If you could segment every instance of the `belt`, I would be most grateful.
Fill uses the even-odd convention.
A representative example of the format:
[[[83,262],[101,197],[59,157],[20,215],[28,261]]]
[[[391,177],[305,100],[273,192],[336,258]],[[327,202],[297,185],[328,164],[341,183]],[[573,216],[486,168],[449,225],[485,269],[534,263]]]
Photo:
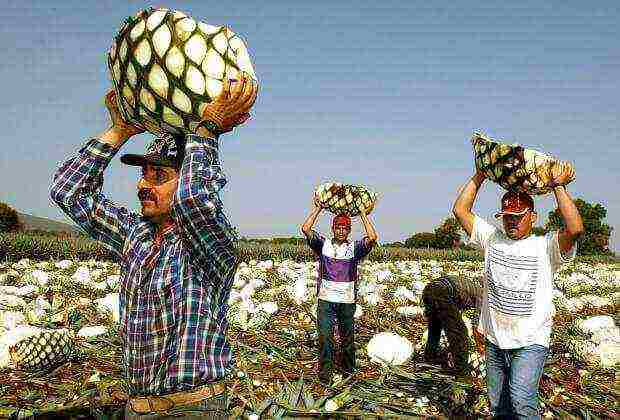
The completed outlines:
[[[221,395],[226,391],[226,386],[224,382],[219,382],[211,384],[205,385],[191,390],[178,392],[159,396],[142,396],[130,398],[127,402],[129,408],[138,414],[145,414],[155,412],[163,412],[169,410],[178,405],[186,405],[204,401],[206,399]]]

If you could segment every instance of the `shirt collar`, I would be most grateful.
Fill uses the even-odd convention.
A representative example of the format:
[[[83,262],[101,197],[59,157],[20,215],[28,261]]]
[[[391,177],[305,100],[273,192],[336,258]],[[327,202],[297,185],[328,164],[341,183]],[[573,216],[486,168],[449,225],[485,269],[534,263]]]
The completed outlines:
[[[171,219],[168,219],[160,228],[160,229],[157,233],[156,231],[156,236],[161,236],[166,239],[171,237],[174,236],[176,230],[176,226],[175,222]]]
[[[148,220],[151,233],[153,239],[155,243],[159,244],[162,240],[166,240],[171,238],[176,235],[176,224],[172,219],[168,219],[162,226],[158,225]]]
[[[335,238],[332,238],[331,241],[331,243],[335,246],[339,247],[345,245],[349,245],[350,243],[351,242],[347,239],[343,242],[340,244],[338,244],[335,240]]]

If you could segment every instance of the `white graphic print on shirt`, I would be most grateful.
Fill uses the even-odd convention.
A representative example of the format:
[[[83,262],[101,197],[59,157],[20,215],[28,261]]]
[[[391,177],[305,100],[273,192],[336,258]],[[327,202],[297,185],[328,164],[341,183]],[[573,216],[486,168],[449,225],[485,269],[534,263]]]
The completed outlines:
[[[506,315],[519,316],[529,316],[533,314],[535,302],[535,295],[538,278],[538,260],[537,256],[525,257],[507,254],[495,247],[491,246],[488,253],[489,263],[487,267],[488,291],[489,307]]]
[[[537,344],[548,347],[554,311],[552,299],[553,289],[553,276],[560,266],[574,257],[576,250],[576,246],[566,255],[562,255],[559,245],[557,232],[551,232],[544,236],[532,236],[519,240],[511,240],[502,231],[491,225],[476,215],[470,241],[485,250],[485,280],[479,327],[489,341],[504,349],[519,348],[533,344]]]

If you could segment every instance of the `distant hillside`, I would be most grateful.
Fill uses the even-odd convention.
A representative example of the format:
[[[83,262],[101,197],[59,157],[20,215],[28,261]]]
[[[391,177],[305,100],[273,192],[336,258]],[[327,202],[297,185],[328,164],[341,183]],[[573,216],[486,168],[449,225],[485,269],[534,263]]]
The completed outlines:
[[[41,230],[59,232],[79,233],[79,229],[75,226],[62,222],[46,218],[34,216],[18,212],[19,219],[23,226],[24,230]]]

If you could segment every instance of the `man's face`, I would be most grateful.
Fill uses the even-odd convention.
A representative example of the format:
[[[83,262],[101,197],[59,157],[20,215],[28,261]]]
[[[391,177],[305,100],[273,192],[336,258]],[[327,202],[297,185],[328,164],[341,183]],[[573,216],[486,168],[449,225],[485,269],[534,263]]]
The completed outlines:
[[[171,204],[178,185],[178,171],[170,167],[147,164],[142,167],[142,176],[138,183],[138,197],[141,203],[142,215],[150,219],[156,223],[161,223],[169,217],[171,210]]]
[[[346,241],[351,230],[351,227],[344,224],[339,224],[332,226],[332,232],[334,237],[338,242],[342,242]]]
[[[532,210],[527,210],[523,215],[508,215],[506,214],[502,215],[502,219],[505,232],[508,237],[513,240],[518,240],[526,237],[530,235],[533,227],[535,225],[537,218],[536,212]]]

